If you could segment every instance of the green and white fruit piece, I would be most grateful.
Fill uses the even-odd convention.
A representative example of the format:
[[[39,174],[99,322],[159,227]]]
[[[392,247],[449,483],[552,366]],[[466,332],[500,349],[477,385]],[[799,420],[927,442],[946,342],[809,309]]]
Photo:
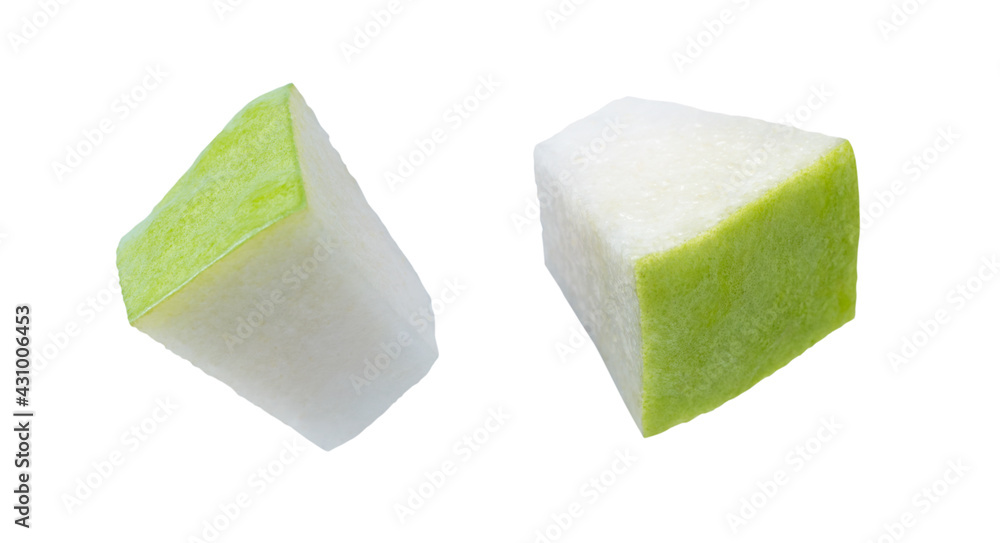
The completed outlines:
[[[750,388],[854,316],[859,218],[857,172],[852,148],[847,141],[763,121],[706,112],[675,104],[626,98],[614,102],[535,147],[535,162],[546,264],[600,352],[630,412],[644,435],[651,436],[713,409]]]
[[[368,203],[309,107],[291,84],[257,98],[240,111],[209,145],[151,213],[119,242],[117,267],[130,323],[327,450],[332,449],[357,435],[427,373],[437,355],[433,323],[411,327],[411,317],[430,307],[430,299],[413,269]]]

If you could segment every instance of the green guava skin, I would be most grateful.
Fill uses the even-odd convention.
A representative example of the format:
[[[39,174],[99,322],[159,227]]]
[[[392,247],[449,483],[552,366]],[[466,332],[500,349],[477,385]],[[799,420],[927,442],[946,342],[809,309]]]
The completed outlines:
[[[856,300],[857,256],[860,222],[857,170],[852,146],[846,141],[837,148],[703,234],[676,248],[642,257],[635,266],[636,288],[640,306],[643,362],[642,435],[652,436],[718,407],[756,384],[854,317]]]
[[[295,90],[293,85],[287,85],[259,97],[243,108],[211,142],[147,217],[121,239],[117,252],[117,265],[129,322],[133,323],[204,270],[265,228],[306,207],[306,197],[293,130],[289,99]]]

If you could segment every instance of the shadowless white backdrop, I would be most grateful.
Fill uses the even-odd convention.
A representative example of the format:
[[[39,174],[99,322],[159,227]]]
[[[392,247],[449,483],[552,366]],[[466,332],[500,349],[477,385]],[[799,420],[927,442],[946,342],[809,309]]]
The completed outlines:
[[[1000,299],[998,187],[995,169],[1000,62],[996,22],[1000,6],[986,1],[895,0],[674,2],[582,0],[485,2],[382,0],[343,2],[205,0],[162,3],[7,0],[1,9],[0,270],[3,360],[0,416],[15,425],[14,306],[32,305],[30,530],[15,525],[17,433],[2,433],[3,541],[494,541],[498,542],[733,541],[923,542],[979,540],[996,533],[1000,447],[996,435]],[[595,349],[543,264],[532,148],[570,123],[627,94],[781,122],[849,139],[857,152],[862,208],[857,317],[749,391],[708,414],[651,438],[641,438]],[[127,324],[113,260],[119,238],[147,214],[227,121],[250,100],[289,81],[296,84],[434,300],[440,357],[428,375],[357,438],[327,453]],[[440,128],[446,138],[426,152],[416,143]]]

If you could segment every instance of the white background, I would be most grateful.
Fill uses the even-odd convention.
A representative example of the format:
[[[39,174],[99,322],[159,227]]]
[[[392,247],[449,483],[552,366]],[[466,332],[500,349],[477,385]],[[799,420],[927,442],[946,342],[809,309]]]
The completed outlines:
[[[559,541],[890,541],[884,531],[909,511],[915,521],[900,534],[905,542],[984,541],[996,536],[1000,449],[996,435],[1000,282],[978,280],[982,258],[1000,254],[995,158],[1000,66],[996,2],[928,0],[886,39],[879,26],[903,0],[657,2],[590,0],[553,25],[546,15],[558,2],[410,2],[350,61],[341,50],[386,2],[247,1],[221,16],[212,0],[161,2],[70,2],[46,22],[35,0],[5,0],[0,15],[2,78],[0,152],[0,310],[10,339],[14,304],[32,303],[34,349],[54,355],[35,364],[32,530],[12,527],[13,432],[0,439],[4,541],[190,541],[242,491],[252,500],[216,541],[536,541],[547,530]],[[679,102],[709,110],[773,120],[798,111],[802,127],[850,139],[858,155],[862,206],[878,215],[861,234],[857,318],[748,392],[710,413],[649,439],[641,438],[590,340],[579,338],[579,323],[543,265],[539,227],[533,211],[532,147],[569,123],[624,95]],[[114,252],[120,237],[145,216],[225,123],[250,99],[291,81],[299,87],[391,233],[440,305],[437,337],[441,355],[429,375],[360,436],[329,453],[308,443],[262,492],[247,479],[276,459],[296,433],[128,325],[115,285]],[[444,128],[448,139],[394,192],[383,178],[435,128]],[[458,470],[402,523],[395,508],[449,459]],[[52,167],[106,118],[113,130],[70,172],[58,177]],[[447,111],[475,91],[482,76],[501,84],[459,127],[443,120]],[[484,425],[492,408],[510,416],[471,457],[456,454],[455,444]],[[950,461],[970,466],[928,510],[912,497],[945,475]],[[157,412],[157,399],[177,406],[135,450],[120,436]],[[585,485],[612,467],[617,452],[636,458],[593,503]],[[676,59],[724,9],[731,12],[700,52],[680,70]],[[13,341],[6,339],[0,405],[13,411]],[[923,347],[894,372],[889,359],[914,334]],[[63,502],[88,477],[101,483],[77,508]],[[11,44],[24,16],[45,22],[25,43]],[[778,469],[789,479],[767,500],[756,495]],[[760,505],[745,526],[730,527],[745,498]],[[576,502],[582,511],[565,530],[549,527]],[[104,478],[93,472],[117,450],[125,460]],[[947,319],[924,343],[920,325],[937,313]],[[125,116],[116,99],[132,91],[145,97]],[[840,429],[824,443],[814,439],[831,416]],[[167,75],[141,91],[145,73],[158,68]],[[916,175],[912,158],[926,151],[930,163]],[[449,281],[461,285],[459,296],[443,295]],[[808,460],[795,460],[797,447],[814,449]],[[959,304],[960,284],[978,291]],[[952,144],[937,141],[940,130],[958,135]]]

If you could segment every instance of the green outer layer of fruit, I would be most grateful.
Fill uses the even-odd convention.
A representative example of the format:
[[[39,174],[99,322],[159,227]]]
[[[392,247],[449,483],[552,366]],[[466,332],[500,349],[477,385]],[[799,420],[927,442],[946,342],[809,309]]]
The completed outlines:
[[[857,171],[852,147],[845,143],[731,216],[706,233],[674,249],[645,256],[637,262],[635,272],[641,319],[643,369],[642,422],[644,436],[654,435],[722,405],[790,361],[855,316],[857,248],[860,228]]]
[[[287,85],[257,98],[241,110],[201,153],[193,164],[146,218],[122,238],[118,248],[117,265],[129,321],[133,322],[190,281],[199,273],[265,228],[306,206],[306,198],[293,131],[289,102],[294,87]]]

